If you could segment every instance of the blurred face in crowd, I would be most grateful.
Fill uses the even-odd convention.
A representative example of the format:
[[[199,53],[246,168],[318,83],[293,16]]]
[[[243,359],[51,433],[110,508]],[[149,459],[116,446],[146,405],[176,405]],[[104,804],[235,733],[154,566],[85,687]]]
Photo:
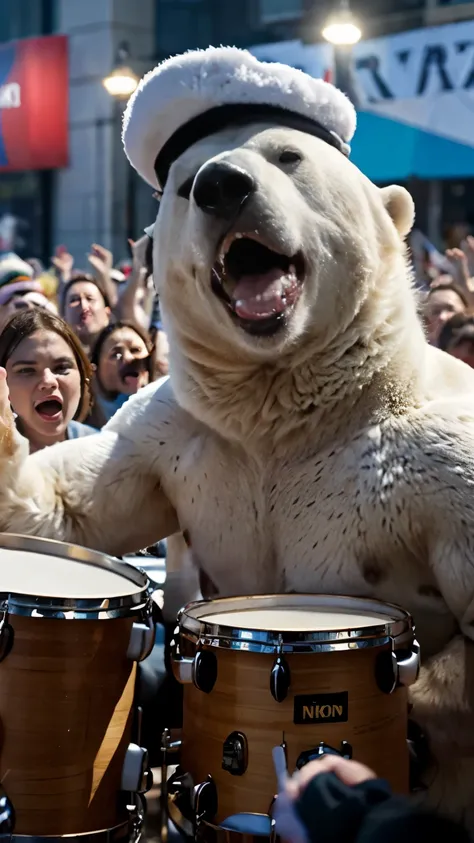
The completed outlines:
[[[15,294],[8,302],[1,306],[0,313],[0,331],[5,326],[11,317],[21,310],[32,309],[36,307],[43,307],[53,312],[57,312],[55,307],[43,294],[33,291]]]
[[[118,328],[107,337],[102,346],[98,363],[98,376],[100,384],[105,392],[109,393],[130,395],[135,393],[141,388],[149,383],[149,351],[144,341],[133,328],[124,326]]]
[[[90,337],[94,337],[110,323],[110,312],[98,287],[94,283],[84,280],[73,284],[68,288],[64,303],[64,318],[83,342],[87,343]]]
[[[461,360],[474,369],[474,339],[467,338],[462,340],[454,345],[450,346],[447,350],[449,354]]]
[[[12,408],[19,417],[21,430],[33,446],[43,447],[66,438],[67,425],[74,417],[79,407],[81,396],[81,376],[72,349],[63,337],[52,331],[40,330],[23,339],[14,350],[6,363],[7,378]]]
[[[424,316],[428,334],[428,339],[431,344],[436,344],[441,330],[445,323],[454,315],[465,311],[465,305],[455,290],[435,290],[429,296],[425,304],[424,312]]]

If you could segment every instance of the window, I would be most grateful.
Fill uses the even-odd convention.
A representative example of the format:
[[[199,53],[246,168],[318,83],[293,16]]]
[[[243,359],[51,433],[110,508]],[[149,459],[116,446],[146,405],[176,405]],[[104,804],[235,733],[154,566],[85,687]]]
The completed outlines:
[[[259,0],[260,4],[260,18],[262,23],[269,23],[287,20],[292,20],[300,17],[304,10],[304,0]]]
[[[54,9],[55,4],[54,0],[0,0],[0,42],[4,43],[8,41],[51,33],[52,29]]]

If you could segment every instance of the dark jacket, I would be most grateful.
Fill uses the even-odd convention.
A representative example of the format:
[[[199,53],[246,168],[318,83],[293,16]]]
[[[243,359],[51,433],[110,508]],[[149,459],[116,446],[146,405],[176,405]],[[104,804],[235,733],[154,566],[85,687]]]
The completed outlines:
[[[465,830],[451,821],[440,816],[422,811],[414,806],[408,798],[393,795],[388,784],[380,779],[370,780],[354,787],[344,785],[334,773],[325,773],[313,778],[295,804],[295,810],[306,831],[310,843],[420,843],[440,841],[452,843],[468,843],[469,837]]]

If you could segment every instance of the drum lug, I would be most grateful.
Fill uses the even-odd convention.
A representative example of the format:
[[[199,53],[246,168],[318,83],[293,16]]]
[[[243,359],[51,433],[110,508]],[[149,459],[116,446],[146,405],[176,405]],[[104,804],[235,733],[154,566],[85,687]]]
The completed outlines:
[[[418,642],[414,639],[412,646],[412,651],[410,655],[402,660],[397,657],[397,682],[405,687],[413,685],[418,679],[420,668],[420,647]]]
[[[193,680],[196,687],[203,692],[208,694],[213,690],[217,677],[217,660],[215,654],[209,650],[199,650],[195,656],[193,664]]]
[[[276,659],[273,665],[270,677],[270,690],[273,697],[276,701],[280,703],[286,698],[291,682],[291,677],[289,665],[281,654]]]
[[[12,626],[8,622],[8,607],[4,604],[3,608],[0,611],[0,662],[6,658],[12,649],[14,633]]]
[[[131,631],[127,653],[127,657],[133,661],[140,662],[144,660],[152,651],[155,641],[155,625],[151,617],[152,616],[148,616],[145,623],[141,622],[140,623],[134,622]]]
[[[146,793],[152,785],[152,781],[148,767],[148,752],[143,748],[135,744],[130,744],[127,750],[122,771],[121,790],[139,794]]]
[[[247,740],[244,734],[234,731],[224,740],[223,750],[222,769],[234,776],[239,776],[245,774],[248,764],[248,747]]]

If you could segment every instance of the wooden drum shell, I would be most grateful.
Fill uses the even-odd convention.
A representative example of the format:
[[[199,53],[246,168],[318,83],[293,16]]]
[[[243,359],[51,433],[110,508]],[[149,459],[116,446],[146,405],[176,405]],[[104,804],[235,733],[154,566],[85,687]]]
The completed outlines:
[[[284,655],[291,672],[291,685],[286,699],[278,704],[270,693],[270,675],[276,655],[212,648],[218,663],[217,681],[209,694],[203,693],[192,684],[184,685],[183,740],[180,766],[191,774],[196,785],[211,775],[217,787],[218,809],[215,821],[221,824],[227,817],[242,812],[267,814],[277,787],[271,749],[285,740],[287,747],[288,769],[292,771],[301,752],[315,748],[322,741],[338,750],[341,741],[348,741],[353,749],[353,758],[369,766],[390,783],[396,792],[408,793],[409,758],[406,741],[408,709],[407,689],[399,686],[393,694],[384,694],[378,687],[375,674],[376,659],[383,649],[392,650],[389,644],[379,647]],[[348,722],[329,723],[322,720],[301,725],[294,724],[294,699],[296,695],[335,694],[348,691]],[[223,743],[234,730],[246,735],[248,746],[248,768],[242,776],[234,776],[222,769]],[[192,647],[181,639],[189,656]]]
[[[85,833],[113,827],[128,819],[124,807],[120,802],[122,769],[131,734],[136,671],[136,664],[126,656],[134,617],[96,620],[68,620],[10,615],[8,621],[15,631],[12,650],[0,664],[0,780],[15,810],[15,834],[42,836]]]

